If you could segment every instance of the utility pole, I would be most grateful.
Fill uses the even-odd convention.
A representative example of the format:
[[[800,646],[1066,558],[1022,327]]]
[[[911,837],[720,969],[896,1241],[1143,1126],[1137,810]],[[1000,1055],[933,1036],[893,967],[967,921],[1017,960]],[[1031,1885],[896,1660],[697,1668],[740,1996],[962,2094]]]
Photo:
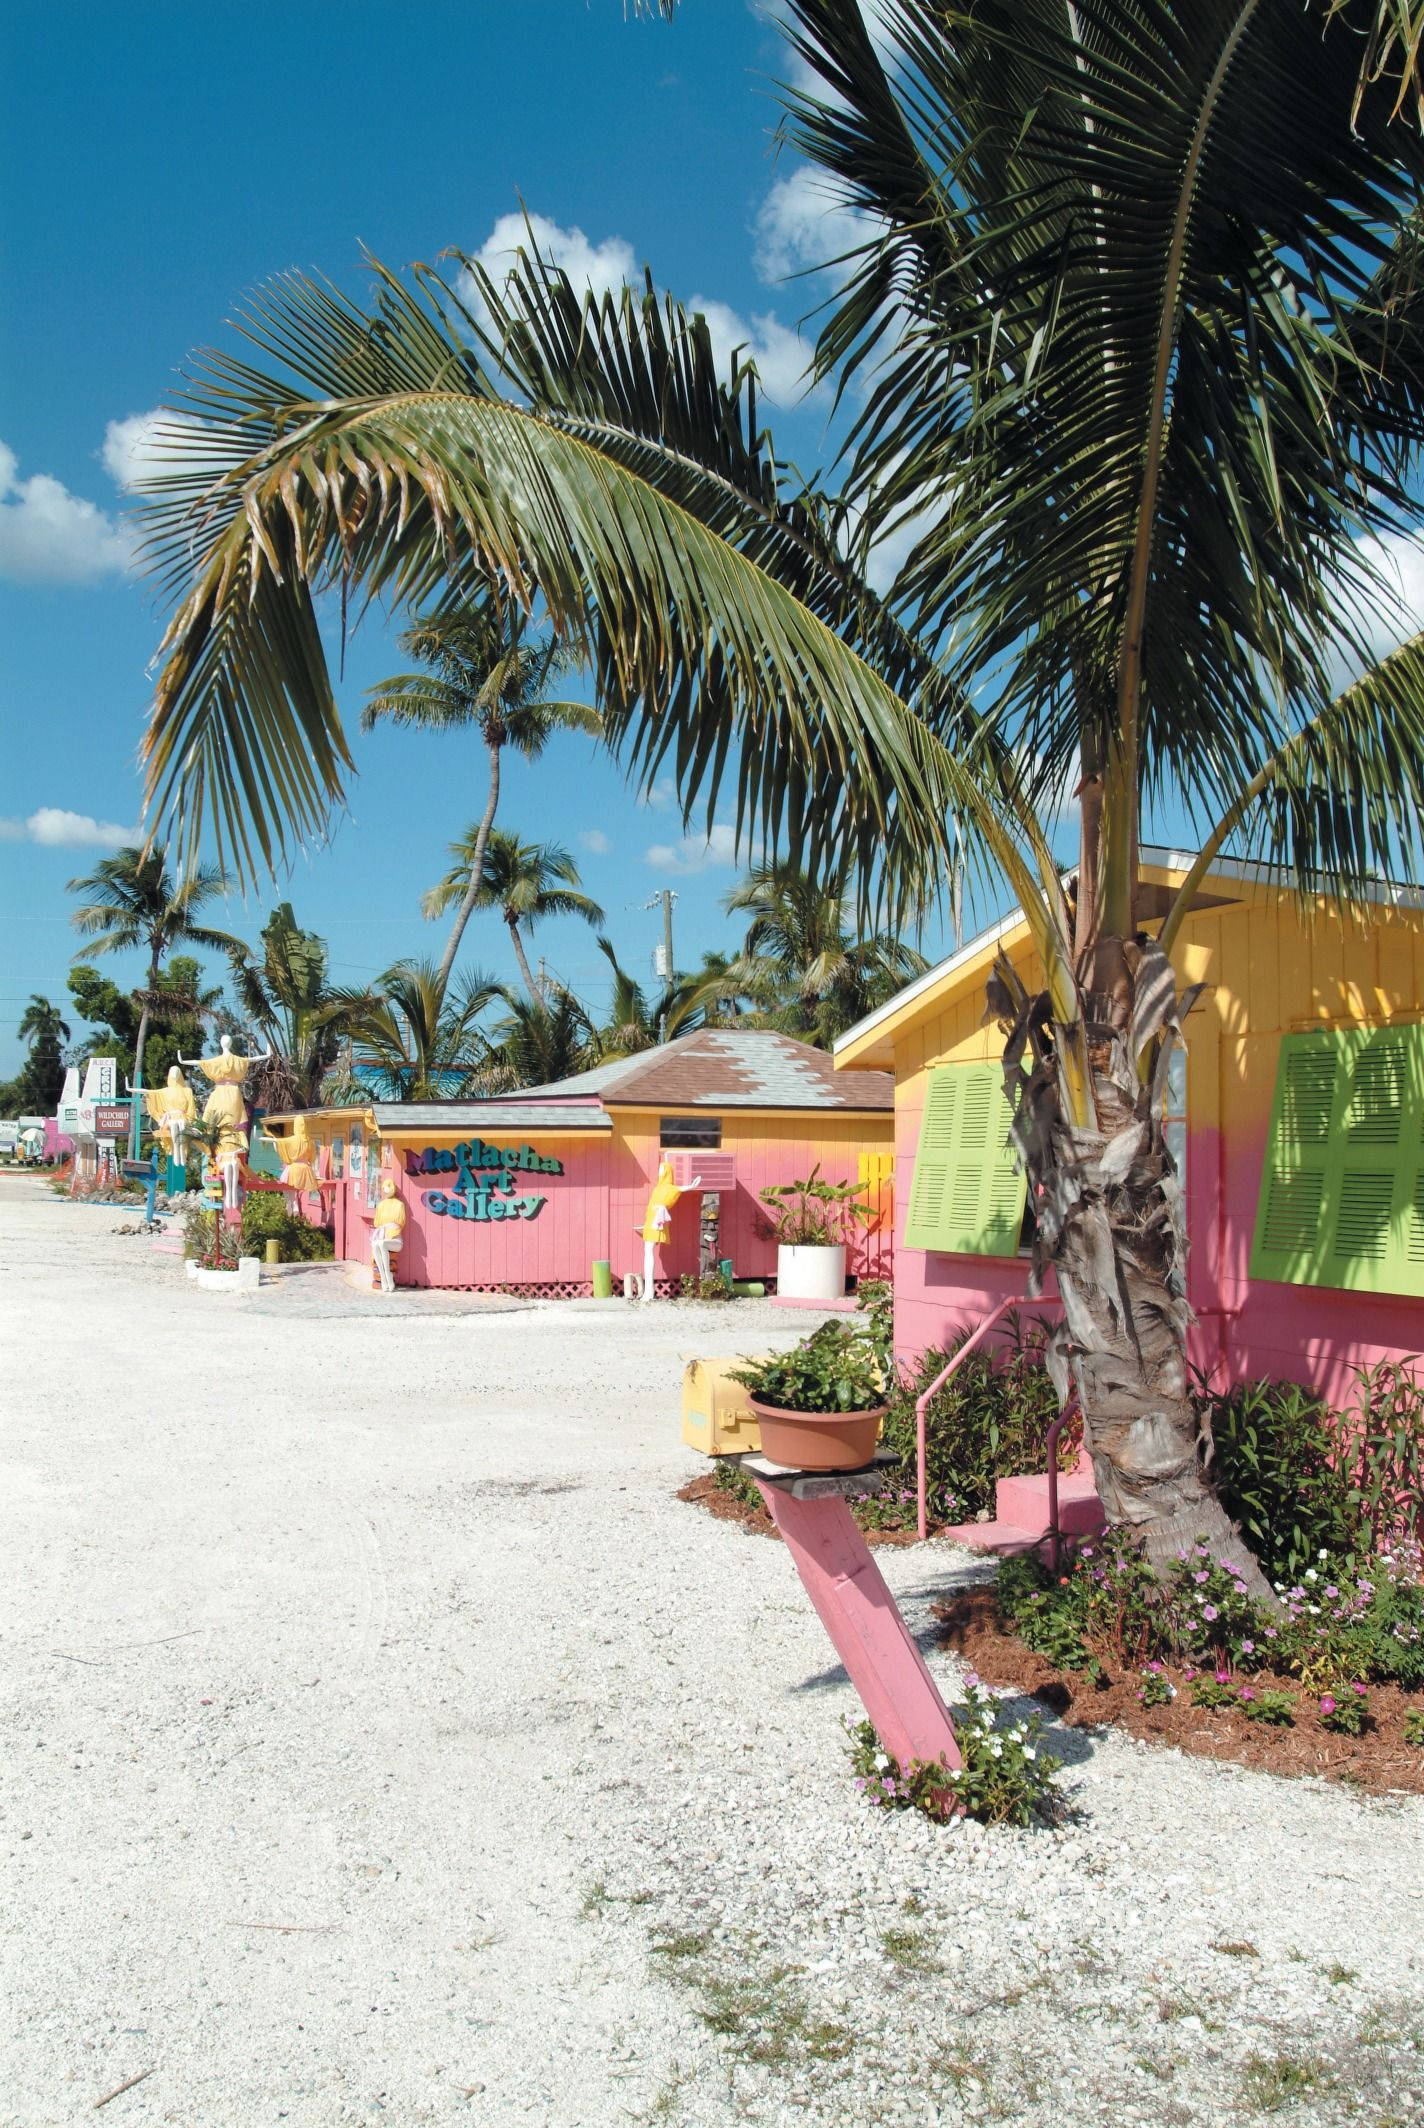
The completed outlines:
[[[644,906],[650,910],[661,903],[663,918],[663,940],[659,970],[666,988],[672,985],[675,966],[673,948],[672,909],[677,897],[675,891],[664,888],[654,895]],[[667,1015],[665,1011],[660,1017],[659,1040],[666,1040]]]

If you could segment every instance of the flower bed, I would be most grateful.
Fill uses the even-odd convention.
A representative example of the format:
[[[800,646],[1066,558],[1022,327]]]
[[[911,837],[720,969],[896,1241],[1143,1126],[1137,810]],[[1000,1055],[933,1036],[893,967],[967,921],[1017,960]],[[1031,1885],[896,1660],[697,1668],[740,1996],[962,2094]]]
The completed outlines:
[[[1109,1537],[1083,1545],[1065,1573],[1052,1577],[1034,1560],[1005,1561],[996,1587],[977,1587],[938,1607],[945,1638],[978,1672],[1039,1697],[1072,1726],[1115,1723],[1144,1738],[1289,1774],[1314,1773],[1380,1792],[1424,1793],[1424,1565],[1417,1542],[1405,1538],[1361,1560],[1332,1560],[1324,1552],[1269,1612],[1252,1604],[1234,1572],[1199,1545],[1166,1582],[1157,1582],[1130,1549]]]

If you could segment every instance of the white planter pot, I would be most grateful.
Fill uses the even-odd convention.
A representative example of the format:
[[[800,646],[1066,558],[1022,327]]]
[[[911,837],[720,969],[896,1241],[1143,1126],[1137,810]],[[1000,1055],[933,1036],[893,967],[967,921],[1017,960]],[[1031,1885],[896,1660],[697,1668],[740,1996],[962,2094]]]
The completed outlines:
[[[779,1245],[777,1260],[777,1288],[779,1297],[810,1300],[835,1300],[845,1296],[846,1249],[843,1244],[835,1246],[803,1246]]]

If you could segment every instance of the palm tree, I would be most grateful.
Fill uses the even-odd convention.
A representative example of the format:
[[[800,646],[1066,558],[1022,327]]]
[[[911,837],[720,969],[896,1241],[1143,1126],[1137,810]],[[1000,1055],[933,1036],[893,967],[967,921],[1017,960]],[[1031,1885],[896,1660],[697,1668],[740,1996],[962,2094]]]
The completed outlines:
[[[504,1091],[553,1083],[583,1071],[599,1060],[597,1036],[585,1009],[571,993],[561,988],[550,998],[521,996],[508,990],[502,993],[508,1009],[507,1017],[492,1028],[489,1063],[479,1082],[481,1091]]]
[[[823,885],[797,866],[775,862],[757,866],[723,901],[727,913],[751,916],[740,956],[729,965],[722,986],[755,1000],[764,1022],[828,1048],[841,1033],[920,974],[928,965],[921,954],[886,931],[863,938],[855,936],[851,906],[841,881]]]
[[[525,640],[526,618],[509,599],[488,595],[423,617],[399,639],[403,651],[431,669],[387,678],[372,691],[360,722],[367,731],[383,718],[428,730],[478,730],[490,764],[488,794],[482,820],[454,847],[465,863],[459,889],[440,902],[441,911],[453,904],[457,910],[438,973],[441,984],[448,982],[469,916],[480,903],[486,851],[499,800],[502,750],[508,746],[529,760],[537,759],[556,730],[579,730],[599,736],[603,724],[597,709],[582,702],[545,699],[543,689],[571,663],[566,650],[555,640]]]
[[[63,1019],[60,1010],[47,998],[39,994],[32,994],[19,1023],[18,1036],[21,1041],[29,1041],[32,1047],[40,1040],[51,1041],[57,1044],[69,1038],[70,1028]]]
[[[266,1109],[316,1106],[349,1041],[362,1031],[378,1001],[373,991],[328,985],[328,946],[320,936],[297,925],[290,902],[277,905],[260,934],[260,955],[244,947],[232,960],[234,988],[241,1011],[260,1034],[271,1056],[255,1070],[250,1083],[252,1098]]]
[[[460,902],[460,927],[472,908],[499,908],[530,998],[538,1003],[542,995],[528,962],[523,942],[541,920],[553,916],[574,916],[594,926],[603,923],[604,911],[589,897],[578,891],[580,876],[577,864],[567,849],[555,843],[525,844],[511,831],[491,830],[483,821],[450,847],[455,862],[439,883],[422,898],[422,914],[429,918],[442,914],[453,902]],[[477,853],[483,868],[472,892],[469,886]]]
[[[451,992],[431,961],[407,959],[393,965],[379,980],[377,1002],[362,1018],[358,1054],[359,1062],[373,1067],[385,1082],[388,1097],[402,1102],[459,1098],[468,1091],[471,1080],[488,1063],[490,1044],[474,1024],[479,1015],[502,990],[490,977],[471,974]]]
[[[13,1085],[17,1113],[47,1113],[56,1108],[65,1078],[60,1045],[70,1037],[70,1028],[53,1002],[39,994],[32,994],[18,1024],[19,1040],[29,1043],[29,1053]]]
[[[198,910],[225,890],[227,881],[220,867],[190,865],[176,884],[168,872],[163,852],[130,844],[101,860],[91,874],[68,881],[68,891],[88,897],[73,913],[71,921],[97,954],[138,949],[147,951],[146,983],[138,995],[141,1010],[135,1041],[133,1084],[140,1088],[150,1016],[159,997],[161,961],[179,943],[227,955],[245,950],[237,938],[196,921]]]
[[[966,856],[1022,904],[1042,973],[1030,994],[1005,962],[990,989],[1039,1225],[1039,1271],[1053,1267],[1072,1333],[1053,1364],[1075,1380],[1105,1506],[1159,1565],[1201,1533],[1263,1587],[1203,1471],[1185,1376],[1184,1226],[1155,1096],[1185,1010],[1170,959],[1199,871],[1151,936],[1137,850],[1144,803],[1175,805],[1195,825],[1203,870],[1228,840],[1284,866],[1301,890],[1346,894],[1414,848],[1424,797],[1424,635],[1377,654],[1396,616],[1380,548],[1415,519],[1412,488],[1424,426],[1423,140],[1400,106],[1424,103],[1402,0],[898,0],[874,22],[840,0],[788,0],[789,35],[807,88],[789,95],[789,136],[858,221],[814,358],[852,412],[836,494],[798,481],[761,425],[753,365],[718,366],[705,323],[649,289],[582,297],[532,249],[501,287],[469,261],[467,283],[378,272],[372,310],[295,279],[265,291],[243,321],[244,348],[207,359],[171,448],[198,453],[153,499],[151,556],[179,596],[146,743],[151,796],[266,863],[323,820],[343,789],[345,747],[313,599],[337,582],[417,598],[494,569],[596,665],[608,739],[644,788],[672,765],[684,806],[712,806],[730,776],[742,819],[812,873],[850,878],[893,919]],[[1065,883],[1049,841],[1064,804],[1079,828],[1078,862]],[[873,582],[895,539],[910,551],[886,591]],[[1337,685],[1342,645],[1363,676]]]
[[[707,956],[720,964],[714,969],[694,976],[676,974],[665,980],[660,993],[650,993],[620,964],[610,940],[601,936],[596,943],[613,969],[614,980],[607,1022],[597,1031],[596,1042],[601,1059],[634,1055],[704,1025],[705,994],[709,977],[720,983],[725,978],[721,956]]]

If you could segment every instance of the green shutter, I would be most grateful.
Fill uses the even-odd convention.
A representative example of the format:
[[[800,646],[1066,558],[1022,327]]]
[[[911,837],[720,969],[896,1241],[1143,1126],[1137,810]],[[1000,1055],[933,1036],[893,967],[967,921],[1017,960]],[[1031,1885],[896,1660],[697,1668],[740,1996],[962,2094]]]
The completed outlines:
[[[1283,1036],[1250,1268],[1252,1277],[1383,1293],[1424,1295],[1424,1027],[1412,1026]]]
[[[988,1063],[946,1066],[930,1072],[906,1220],[905,1245],[947,1253],[1011,1257],[1018,1252],[1026,1190],[1025,1178],[1017,1169],[1008,1136],[1012,1118],[1003,1091],[1002,1068]]]

